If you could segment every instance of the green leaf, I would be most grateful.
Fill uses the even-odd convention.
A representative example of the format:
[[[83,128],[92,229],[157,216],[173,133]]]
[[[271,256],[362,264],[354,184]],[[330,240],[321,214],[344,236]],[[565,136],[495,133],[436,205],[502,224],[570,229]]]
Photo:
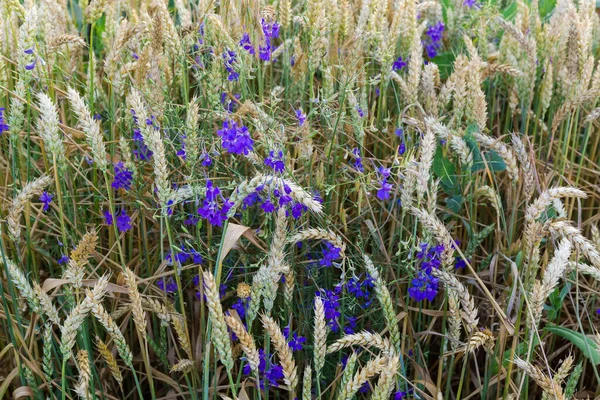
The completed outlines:
[[[441,180],[442,185],[451,190],[456,186],[456,170],[455,166],[448,158],[444,156],[442,147],[438,145],[434,158],[432,168],[435,176]]]
[[[544,330],[548,331],[566,339],[579,348],[588,359],[595,365],[600,364],[600,350],[594,341],[581,333],[564,327],[551,325],[546,327]]]
[[[490,150],[485,153],[485,163],[481,153],[481,151],[476,141],[472,136],[473,132],[478,132],[479,130],[475,124],[472,124],[466,129],[464,139],[473,155],[473,161],[472,172],[476,172],[485,169],[485,165],[493,172],[505,171],[506,165],[503,159],[494,151]]]

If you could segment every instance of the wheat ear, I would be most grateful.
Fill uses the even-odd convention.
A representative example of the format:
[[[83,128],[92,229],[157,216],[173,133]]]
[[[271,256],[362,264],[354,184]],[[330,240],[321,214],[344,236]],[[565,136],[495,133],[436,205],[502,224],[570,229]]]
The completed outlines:
[[[304,370],[303,377],[302,399],[305,400],[312,400],[312,393],[311,395],[312,390],[311,385],[312,387],[312,371],[310,365],[307,365]]]
[[[397,373],[400,362],[400,357],[397,353],[392,356],[390,356],[387,367],[381,370],[379,379],[371,397],[371,400],[386,400],[390,398],[391,393],[394,389],[396,373]]]
[[[89,383],[91,372],[90,368],[88,352],[85,350],[79,350],[76,357],[79,369],[79,380],[75,387],[75,391],[80,398],[86,400],[88,399]]]
[[[434,215],[414,207],[411,210],[413,214],[419,218],[419,220],[423,226],[438,242],[444,246],[444,250],[442,258],[445,267],[452,264],[454,260],[453,253],[454,255],[454,246],[452,238],[443,223]]]
[[[212,324],[212,334],[211,338],[219,356],[221,361],[229,373],[233,370],[233,361],[231,344],[219,297],[219,293],[212,273],[205,271],[203,274],[203,278],[208,309],[209,309],[209,317]]]
[[[372,377],[380,373],[384,369],[388,368],[389,358],[379,356],[374,359],[369,360],[363,368],[356,373],[351,381],[341,388],[337,398],[339,400],[350,400],[355,395],[365,382],[366,382]]]
[[[345,335],[330,345],[327,350],[327,354],[330,354],[351,346],[374,347],[385,352],[390,352],[392,348],[388,339],[383,337],[378,333],[366,331],[362,331],[357,333]]]
[[[45,187],[49,185],[52,181],[52,178],[48,176],[43,176],[26,184],[14,199],[9,209],[7,219],[8,232],[10,237],[14,242],[18,243],[20,239],[20,234],[21,230],[20,219],[26,204],[35,196],[41,194]]]
[[[19,291],[22,297],[24,297],[32,311],[41,315],[43,311],[41,307],[39,299],[26,277],[13,261],[5,257],[0,257],[0,263],[4,259],[11,279],[13,283]]]
[[[171,372],[188,372],[194,368],[194,361],[192,360],[187,359],[183,359],[171,367]]]
[[[258,375],[259,372],[260,355],[256,347],[255,342],[251,335],[248,332],[240,320],[231,315],[226,315],[225,320],[230,329],[234,332],[240,342],[242,350],[246,356],[252,371]]]
[[[587,198],[587,194],[581,190],[576,188],[562,187],[558,187],[554,188],[548,189],[541,194],[533,203],[528,206],[525,216],[527,224],[532,224],[550,205],[554,200],[569,197],[579,198],[583,199]]]
[[[324,365],[326,352],[327,351],[326,344],[327,331],[324,306],[322,299],[318,295],[315,299],[315,317],[314,340],[314,351],[313,349],[314,357],[315,371],[317,375],[317,379],[319,379],[321,371]]]
[[[457,294],[463,309],[463,317],[466,323],[465,327],[469,333],[476,331],[478,322],[478,312],[473,299],[463,284],[459,282],[455,276],[441,269],[432,269],[432,274],[442,281],[447,288]]]
[[[375,289],[377,298],[381,305],[388,330],[389,330],[392,344],[396,350],[400,350],[400,335],[397,315],[394,309],[391,295],[388,288],[370,258],[365,253],[364,258],[365,264],[367,271],[375,281]]]
[[[565,398],[564,393],[561,387],[558,383],[554,382],[547,376],[537,367],[528,362],[517,357],[515,357],[514,361],[515,365],[522,370],[532,379],[549,395],[554,398],[558,400],[564,400]]]
[[[52,354],[53,342],[52,329],[52,325],[48,323],[44,324],[43,339],[43,369],[45,377],[49,382],[53,380],[54,370],[54,362]]]
[[[192,349],[188,337],[187,330],[186,332],[184,321],[182,316],[172,317],[171,321],[173,326],[175,330],[180,344],[182,348],[188,357],[188,358],[192,359]]]
[[[129,368],[133,368],[132,360],[133,358],[131,351],[122,333],[116,323],[112,319],[108,313],[101,304],[94,304],[92,308],[92,313],[109,334],[116,346],[119,354]]]
[[[60,325],[60,320],[58,312],[52,301],[52,299],[40,286],[37,282],[34,282],[34,291],[39,301],[42,310],[51,322],[58,326]]]
[[[121,388],[123,379],[121,372],[119,368],[116,360],[111,351],[105,343],[96,335],[96,346],[100,354],[104,360],[108,367],[114,379],[115,379]]]
[[[100,304],[105,294],[108,283],[108,276],[102,276],[91,291],[87,289],[86,296],[70,313],[64,321],[61,330],[61,347],[60,347],[63,358],[68,358],[74,345],[77,332],[83,321],[88,314],[96,304]]]
[[[293,394],[298,383],[297,368],[294,360],[292,351],[287,342],[278,324],[270,317],[266,315],[262,315],[262,322],[265,329],[268,333],[277,351],[282,367],[283,367],[284,381]]]
[[[146,335],[146,314],[142,307],[142,303],[140,294],[137,287],[136,276],[130,268],[126,267],[123,270],[125,285],[127,289],[129,297],[131,301],[131,308],[135,325],[137,329],[142,335]]]

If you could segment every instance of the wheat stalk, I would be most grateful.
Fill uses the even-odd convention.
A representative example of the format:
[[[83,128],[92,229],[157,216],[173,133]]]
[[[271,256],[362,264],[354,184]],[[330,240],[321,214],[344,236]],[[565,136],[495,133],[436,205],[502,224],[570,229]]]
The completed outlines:
[[[341,387],[337,397],[338,400],[350,400],[355,395],[365,382],[366,382],[372,377],[380,373],[382,370],[387,369],[390,361],[388,357],[383,357],[379,356],[374,359],[369,360],[364,367],[355,374],[352,380],[347,383],[344,387]]]
[[[255,374],[259,373],[260,356],[253,339],[239,319],[231,315],[226,315],[225,320],[230,329],[234,332],[240,342],[242,350],[246,356],[251,369]]]
[[[78,396],[82,399],[86,400],[88,399],[89,383],[91,372],[88,353],[87,351],[82,349],[78,352],[76,357],[79,369],[79,380],[74,389]]]
[[[141,297],[137,285],[136,280],[136,276],[130,268],[126,267],[123,270],[125,285],[127,289],[129,297],[131,301],[131,308],[135,325],[138,331],[142,335],[146,335],[146,314],[144,310],[143,310]]]
[[[182,348],[188,357],[188,358],[192,359],[193,357],[192,350],[185,327],[184,321],[182,316],[178,316],[176,317],[172,317],[171,320],[173,327],[175,330],[180,344]]]
[[[330,345],[327,349],[327,355],[351,346],[374,347],[388,353],[392,350],[392,348],[388,339],[383,337],[377,333],[366,331],[362,331],[357,333],[345,335]]]
[[[194,360],[183,359],[179,361],[179,362],[172,366],[170,372],[182,372],[186,373],[190,371],[194,368]]]
[[[92,313],[109,334],[116,346],[119,354],[129,368],[134,368],[132,363],[133,357],[131,351],[121,331],[101,304],[93,302]],[[89,291],[88,293],[88,299],[89,297]]]
[[[515,365],[522,370],[532,379],[550,396],[559,400],[565,399],[564,393],[562,389],[559,384],[553,381],[547,376],[537,367],[528,362],[517,357],[515,357],[514,361]]]
[[[53,157],[53,164],[62,172],[66,170],[65,157],[65,150],[59,130],[59,119],[55,104],[46,93],[41,92],[37,94],[38,101],[38,105],[40,109],[40,119],[38,125],[38,131],[46,149]]]

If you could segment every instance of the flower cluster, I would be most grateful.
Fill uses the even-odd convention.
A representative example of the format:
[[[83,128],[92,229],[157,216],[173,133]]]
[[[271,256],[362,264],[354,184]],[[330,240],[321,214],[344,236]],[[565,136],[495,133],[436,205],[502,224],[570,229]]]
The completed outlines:
[[[401,156],[402,155],[406,152],[406,146],[404,138],[404,131],[402,127],[400,127],[395,130],[395,135],[400,138],[400,143],[398,148],[398,152]]]
[[[259,376],[263,376],[260,380],[260,385],[263,390],[269,387],[278,387],[284,377],[283,373],[283,369],[281,365],[272,362],[271,358],[266,355],[264,349],[260,348],[259,351]],[[252,371],[249,364],[245,363],[243,370],[244,375],[250,375]]]
[[[362,160],[360,149],[356,147],[352,149],[352,153],[355,157],[354,168],[360,172],[364,172],[364,166]]]
[[[188,252],[183,245],[178,253],[177,251],[174,257],[175,261],[181,264],[184,264],[191,260],[192,260],[194,264],[202,264],[203,259],[200,253],[192,248]],[[165,259],[169,264],[173,264],[173,257],[171,252],[168,252]]]
[[[131,217],[127,214],[125,209],[122,209],[120,213],[118,213],[116,220],[116,225],[120,233],[121,232],[125,232],[132,229],[131,222]],[[108,210],[104,210],[104,216],[106,225],[113,225],[113,216]]]
[[[137,147],[133,152],[134,156],[138,159],[144,161],[148,160],[152,157],[153,153],[148,147],[145,143],[139,127],[139,123],[138,118],[134,110],[131,108],[131,112],[134,122],[133,140]]]
[[[373,300],[373,291],[375,282],[371,275],[366,274],[364,278],[353,276],[346,284],[347,291],[351,294],[357,299],[363,302],[364,307],[369,307]]]
[[[240,126],[233,120],[227,120],[223,122],[223,128],[217,131],[217,134],[222,138],[222,146],[229,152],[235,154],[241,154],[248,155],[251,150],[252,152],[254,142],[250,135],[248,128],[245,126]]]
[[[237,62],[237,57],[235,51],[231,50],[225,50],[222,55],[224,62],[225,68],[228,73],[228,81],[237,81],[239,78],[239,73],[235,70],[234,66]]]
[[[325,246],[322,250],[322,257],[319,261],[319,265],[323,267],[329,267],[334,265],[334,261],[341,257],[341,249],[335,246],[329,242],[324,242]]]
[[[425,39],[423,44],[429,58],[434,58],[441,47],[442,43],[442,36],[445,28],[443,22],[440,21],[435,24],[428,27],[426,31],[427,38]]]
[[[173,277],[169,277],[168,281],[163,276],[162,278],[158,279],[156,283],[159,289],[167,293],[173,293],[177,291],[178,287]]]
[[[395,71],[399,71],[403,69],[407,65],[406,60],[405,62],[401,56],[396,60],[394,61],[392,65],[392,69]]]
[[[284,172],[285,168],[284,157],[283,151],[280,150],[278,151],[271,150],[268,157],[264,160],[265,165],[271,168],[276,172],[280,173]]]
[[[322,299],[324,307],[325,312],[325,316],[328,325],[334,333],[339,332],[340,328],[339,319],[341,315],[340,310],[340,296],[342,289],[342,285],[336,285],[333,290],[328,290],[322,289],[315,294]]]
[[[43,202],[43,212],[45,212],[48,210],[53,198],[53,195],[48,193],[49,192],[45,191],[40,196],[39,200],[42,204]]]
[[[303,112],[302,109],[299,109],[295,111],[296,116],[298,120],[299,126],[303,126],[304,125],[306,120],[306,116]]]
[[[444,245],[430,246],[426,243],[420,244],[420,250],[417,254],[417,258],[421,260],[420,269],[416,278],[414,278],[408,291],[410,296],[415,300],[418,301],[426,300],[433,301],[439,290],[439,280],[432,275],[432,270],[440,268],[441,262],[441,255],[444,250]]]
[[[389,168],[385,168],[382,166],[378,168],[378,172],[381,176],[379,183],[380,187],[377,192],[377,198],[380,200],[385,200],[390,198],[390,193],[393,188],[392,184],[388,183],[387,179],[389,178],[391,172]]]
[[[271,61],[271,57],[273,49],[272,43],[272,39],[279,37],[279,31],[280,25],[274,21],[270,23],[265,22],[264,17],[261,21],[262,30],[265,38],[265,44],[259,47],[259,56],[261,60],[266,61]]]
[[[0,135],[2,135],[2,133],[9,130],[9,127],[7,123],[5,122],[4,118],[4,114],[5,108],[1,107],[0,108]]]
[[[290,347],[294,352],[298,351],[302,351],[304,343],[306,342],[306,338],[298,335],[296,332],[293,332],[291,336],[290,335],[291,331],[289,325],[284,328],[282,333],[286,338]]]
[[[230,97],[227,92],[223,92],[222,91],[220,100],[224,108],[228,113],[232,113],[236,110],[237,102],[236,102],[231,98]],[[241,99],[241,93],[237,93],[232,96],[237,100]]]
[[[214,226],[221,226],[227,219],[227,215],[233,204],[229,199],[223,197],[219,188],[213,185],[212,181],[208,180],[206,186],[206,198],[203,203],[202,207],[198,208],[198,214],[202,217],[208,220],[209,223]],[[218,201],[220,197],[223,203],[222,207],[220,207]]]
[[[294,219],[300,218],[308,209],[304,204],[295,202],[292,199],[290,195],[292,191],[288,185],[283,184],[281,188],[276,188],[271,191],[266,189],[265,185],[261,185],[256,188],[254,192],[245,197],[242,203],[242,209],[245,210],[249,207],[257,204],[261,204],[261,209],[266,213],[272,213],[277,209],[283,207],[289,207],[287,214],[291,214]],[[271,194],[273,195],[274,199],[272,199]]]
[[[115,176],[113,181],[111,185],[115,190],[121,188],[127,191],[130,189],[133,179],[133,173],[126,168],[122,161],[119,161],[114,167]]]

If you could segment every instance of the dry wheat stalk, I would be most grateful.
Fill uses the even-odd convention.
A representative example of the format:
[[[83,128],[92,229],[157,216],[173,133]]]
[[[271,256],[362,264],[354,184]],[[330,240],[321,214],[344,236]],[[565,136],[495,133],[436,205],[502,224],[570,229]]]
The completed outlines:
[[[388,353],[390,352],[392,348],[388,339],[383,337],[377,333],[366,331],[360,331],[362,332],[345,335],[329,346],[327,350],[327,354],[330,354],[351,346],[374,347]]]
[[[121,387],[122,385],[123,379],[122,375],[115,358],[112,353],[112,352],[104,342],[96,335],[96,344],[98,351],[104,360],[108,367],[113,377],[117,382]]]
[[[82,399],[86,400],[88,399],[89,383],[91,372],[90,368],[88,352],[82,349],[78,352],[76,356],[79,370],[79,380],[74,389],[78,396]]]
[[[388,357],[383,357],[379,356],[374,359],[369,360],[364,367],[355,374],[352,380],[343,387],[341,387],[337,397],[338,400],[350,400],[355,395],[365,382],[366,382],[372,377],[378,374],[383,370],[387,368],[390,361]]]
[[[507,171],[512,181],[515,183],[518,181],[519,175],[519,169],[517,164],[517,160],[512,149],[505,144],[499,140],[488,136],[478,132],[473,133],[473,135],[476,140],[483,146],[487,147],[493,150],[502,158],[505,163]]]
[[[172,366],[170,372],[182,372],[186,373],[190,371],[194,368],[194,361],[192,360],[187,359],[183,359],[179,361],[179,362]]]
[[[308,228],[297,233],[291,236],[287,241],[289,243],[295,243],[307,240],[323,240],[327,241],[333,245],[341,250],[340,253],[342,257],[345,257],[345,252],[346,246],[344,242],[338,235],[331,231],[326,229],[320,228]]]
[[[574,359],[572,355],[570,355],[560,363],[560,366],[553,378],[553,381],[560,385],[568,378],[574,362]]]
[[[219,292],[212,273],[208,271],[203,271],[203,279],[207,305],[209,312],[209,317],[212,324],[212,334],[211,338],[221,361],[229,373],[233,368],[233,361],[231,344],[220,301]]]
[[[453,350],[456,350],[459,344],[460,340],[461,331],[462,323],[460,311],[460,300],[458,297],[457,293],[453,291],[449,291],[448,296],[448,308],[449,313],[448,317],[449,331],[449,335],[451,340],[450,344]]]
[[[478,317],[478,311],[475,306],[473,298],[470,295],[467,289],[458,280],[455,276],[448,272],[441,269],[432,269],[432,274],[438,278],[449,290],[454,291],[457,295],[463,308],[463,318],[466,323],[465,327],[468,333],[477,331]]]
[[[142,297],[141,301],[144,306],[149,309],[153,311],[162,322],[167,325],[171,322],[171,315],[173,312],[165,305],[157,300],[153,298],[147,297]],[[118,319],[113,315],[112,315],[113,319]],[[129,304],[126,309],[129,310]]]
[[[268,333],[278,353],[281,365],[283,367],[284,381],[292,393],[295,393],[295,389],[298,383],[297,368],[294,360],[292,351],[288,344],[286,339],[277,323],[270,317],[264,314],[261,319],[262,319],[263,326]]]
[[[466,348],[468,352],[474,353],[478,348],[483,346],[487,351],[492,351],[495,343],[495,338],[491,331],[487,329],[482,329],[484,330],[474,332],[469,339]]]
[[[584,199],[587,198],[587,194],[581,190],[576,188],[562,187],[557,187],[555,188],[547,189],[532,203],[528,207],[525,216],[527,224],[531,224],[552,204],[553,200],[567,197],[571,197]]]
[[[20,234],[21,230],[20,219],[26,204],[35,196],[39,196],[47,185],[48,186],[52,181],[52,178],[48,176],[43,176],[26,184],[13,200],[8,212],[7,221],[8,232],[11,239],[16,243],[18,243],[20,239]]]
[[[182,348],[188,357],[188,358],[193,359],[192,349],[188,337],[187,331],[185,327],[184,321],[182,316],[176,316],[178,317],[173,316],[171,319],[172,325],[176,332],[178,340]]]
[[[577,251],[584,255],[596,268],[600,268],[600,253],[596,248],[593,243],[583,236],[580,230],[574,227],[568,221],[557,221],[549,223],[548,227],[550,232],[555,235],[568,238]]]
[[[543,373],[541,369],[522,359],[515,357],[514,363],[522,370],[542,388],[551,398],[555,398],[558,400],[564,400],[565,398],[564,393],[561,387],[558,383],[554,382],[547,376]]]

